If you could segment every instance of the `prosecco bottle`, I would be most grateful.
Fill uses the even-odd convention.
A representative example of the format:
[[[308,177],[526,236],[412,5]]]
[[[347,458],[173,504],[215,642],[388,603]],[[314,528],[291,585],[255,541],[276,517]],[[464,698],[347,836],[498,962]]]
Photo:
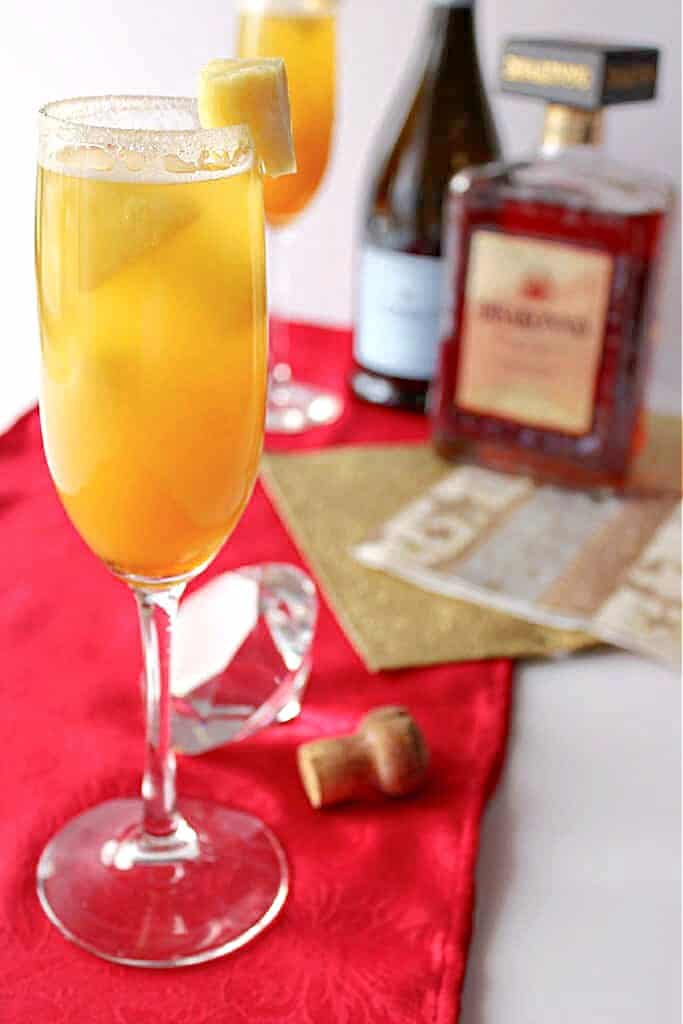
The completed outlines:
[[[434,0],[410,85],[390,111],[374,151],[370,186],[365,203],[362,245],[358,267],[352,387],[358,397],[377,404],[424,411],[429,384],[436,366],[439,335],[442,271],[441,254],[442,206],[451,177],[464,168],[500,158],[498,137],[483,85],[476,50],[473,0]]]

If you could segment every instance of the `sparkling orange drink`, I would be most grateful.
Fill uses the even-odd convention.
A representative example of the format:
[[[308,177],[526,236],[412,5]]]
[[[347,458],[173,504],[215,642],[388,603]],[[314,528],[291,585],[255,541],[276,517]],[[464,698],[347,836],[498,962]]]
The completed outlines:
[[[38,178],[37,269],[42,345],[41,417],[49,467],[64,507],[85,541],[114,572],[129,580],[162,580],[192,575],[214,556],[236,524],[248,500],[256,476],[263,435],[267,356],[262,180],[246,129],[236,129],[236,146],[228,165],[198,166],[173,156],[141,170],[134,150],[113,155],[103,148],[64,148],[41,164]]]
[[[171,699],[174,624],[185,587],[215,555],[236,524],[256,479],[265,415],[267,347],[262,174],[286,174],[295,166],[284,63],[225,62],[200,82],[203,106],[226,119],[217,127],[202,121],[199,98],[111,95],[50,102],[39,111],[36,261],[42,351],[41,418],[48,466],[66,511],[86,543],[135,595],[142,644],[145,723],[145,757],[140,799],[118,797],[88,809],[66,823],[44,848],[36,868],[36,891],[45,914],[67,939],[110,962],[156,969],[195,965],[228,954],[257,936],[278,914],[288,890],[287,860],[277,839],[260,819],[209,800],[176,798]]]
[[[333,0],[313,0],[306,5],[284,1],[264,5],[260,0],[242,0],[238,29],[238,50],[242,57],[283,57],[287,68],[298,173],[265,183],[265,203],[268,222],[275,226],[287,223],[306,207],[317,190],[325,172],[330,152],[335,109],[336,62],[335,58],[336,36]]]

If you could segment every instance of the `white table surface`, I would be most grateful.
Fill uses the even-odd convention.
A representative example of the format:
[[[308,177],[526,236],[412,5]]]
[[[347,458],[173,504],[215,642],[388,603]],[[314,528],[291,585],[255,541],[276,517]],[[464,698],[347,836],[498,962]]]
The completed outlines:
[[[681,684],[677,672],[623,653],[605,651],[554,662],[522,665],[518,670],[510,743],[503,778],[485,819],[479,863],[477,915],[460,1024],[680,1024],[681,1018]]]

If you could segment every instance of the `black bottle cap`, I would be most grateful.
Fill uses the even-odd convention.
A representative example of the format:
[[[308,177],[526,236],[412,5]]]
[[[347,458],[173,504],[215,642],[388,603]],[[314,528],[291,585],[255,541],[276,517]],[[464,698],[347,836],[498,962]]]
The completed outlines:
[[[659,51],[655,48],[613,45],[589,40],[527,39],[517,37],[506,40],[501,56],[500,79],[503,91],[523,95],[593,111],[609,104],[651,100],[655,97]]]

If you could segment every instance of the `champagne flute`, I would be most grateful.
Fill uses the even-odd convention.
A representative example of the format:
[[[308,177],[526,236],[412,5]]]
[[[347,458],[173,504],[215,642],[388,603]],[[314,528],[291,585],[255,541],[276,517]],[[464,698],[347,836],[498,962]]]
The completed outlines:
[[[146,681],[146,752],[141,799],[112,799],[74,818],[48,843],[38,865],[38,894],[49,919],[73,942],[109,960],[138,966],[167,967],[198,963],[228,953],[258,934],[278,913],[287,892],[287,864],[278,841],[261,821],[207,800],[175,800],[175,759],[169,743],[171,640],[178,603],[185,586],[213,559],[241,517],[255,481],[262,444],[267,370],[267,334],[262,180],[246,128],[201,129],[193,99],[103,96],[48,104],[40,113],[36,259],[41,329],[41,419],[48,466],[66,512],[89,547],[134,592],[139,612]]]
[[[270,227],[270,242],[279,302],[286,301],[290,283],[289,225],[309,204],[319,188],[329,161],[335,110],[336,48],[336,20],[337,0],[239,0],[238,50],[241,57],[283,57],[287,67],[298,172],[293,175],[266,182],[264,194],[267,221]],[[290,333],[285,311],[276,307],[271,322],[271,362],[267,412],[267,430],[277,433],[297,433],[311,427],[333,422],[342,412],[342,403],[338,396],[308,384],[294,381],[289,363]]]

